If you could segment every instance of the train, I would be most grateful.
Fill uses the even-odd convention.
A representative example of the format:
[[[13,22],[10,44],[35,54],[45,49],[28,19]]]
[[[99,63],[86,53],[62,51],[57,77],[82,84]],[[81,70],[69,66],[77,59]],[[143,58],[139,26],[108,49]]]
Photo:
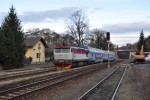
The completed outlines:
[[[87,46],[76,47],[74,46],[56,46],[54,49],[54,62],[55,66],[59,69],[66,68],[64,69],[68,69],[78,66],[86,65],[96,63],[105,62],[109,60],[110,61],[112,61],[116,59],[116,53],[112,51],[111,50],[108,54],[108,51],[104,50],[91,47]]]

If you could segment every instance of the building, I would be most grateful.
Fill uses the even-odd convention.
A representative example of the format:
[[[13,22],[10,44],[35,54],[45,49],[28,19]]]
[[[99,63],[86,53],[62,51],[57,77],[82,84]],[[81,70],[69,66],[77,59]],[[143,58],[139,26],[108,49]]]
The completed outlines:
[[[45,62],[45,49],[48,47],[46,43],[43,38],[39,37],[30,37],[25,39],[26,48],[26,52],[25,57],[28,58],[32,58],[31,61],[32,59],[31,63],[40,63]]]

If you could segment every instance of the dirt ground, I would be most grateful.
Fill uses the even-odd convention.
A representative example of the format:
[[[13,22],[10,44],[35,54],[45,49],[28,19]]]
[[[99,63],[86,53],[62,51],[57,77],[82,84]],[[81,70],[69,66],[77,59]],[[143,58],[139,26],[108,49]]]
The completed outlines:
[[[115,100],[150,100],[150,64],[133,64],[129,65],[124,78],[118,91],[116,96]]]

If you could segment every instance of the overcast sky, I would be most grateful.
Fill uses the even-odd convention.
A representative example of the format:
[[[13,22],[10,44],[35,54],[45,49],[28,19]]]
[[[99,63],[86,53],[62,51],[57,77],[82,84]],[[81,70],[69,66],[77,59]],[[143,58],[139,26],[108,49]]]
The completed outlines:
[[[111,41],[116,44],[120,46],[124,45],[127,43],[133,43],[137,42],[140,35],[140,31],[143,29],[146,38],[150,33],[150,0],[0,0],[0,24],[8,13],[11,6],[12,4],[15,8],[17,13],[20,20],[21,20],[24,31],[30,28],[50,28],[50,29],[55,31],[58,33],[64,33],[66,30],[65,20],[75,11],[80,10],[82,10],[85,14],[89,20],[90,29],[99,28],[103,30],[108,31],[111,33]]]

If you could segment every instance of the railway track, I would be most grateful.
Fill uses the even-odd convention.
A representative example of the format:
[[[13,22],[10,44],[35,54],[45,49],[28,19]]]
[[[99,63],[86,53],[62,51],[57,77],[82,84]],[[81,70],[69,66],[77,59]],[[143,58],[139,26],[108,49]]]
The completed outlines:
[[[80,97],[76,100],[114,100],[116,94],[122,80],[124,76],[125,72],[127,68],[127,66],[123,66],[125,67],[117,67],[115,70],[102,80],[93,87]]]
[[[16,72],[12,73],[14,72],[8,74],[2,75],[0,75],[0,81],[4,81],[12,79],[16,79],[17,78],[29,76],[34,75],[36,75],[49,72],[54,71],[56,71],[56,68],[48,68],[50,69],[46,68],[48,69],[43,69],[39,70],[35,71],[37,70],[33,71],[35,70],[29,71],[31,69],[26,69],[19,72],[20,73],[14,73]]]
[[[18,86],[14,88],[9,89],[2,91],[0,91],[0,100],[7,100],[11,99],[15,100],[27,95],[29,95],[37,91],[39,91],[46,88],[54,86],[56,86],[56,85],[66,81],[80,76],[91,72],[101,68],[99,64],[94,65],[96,66],[92,65],[90,65],[87,67],[77,68],[73,70],[66,71],[59,74],[55,75],[52,77],[42,80],[30,83],[20,86]],[[106,67],[107,65],[108,64],[103,64],[103,67]],[[90,70],[89,68],[90,66]]]
[[[0,91],[1,91],[5,90],[9,88],[16,87],[17,85],[21,85],[26,84],[30,82],[36,81],[38,80],[45,79],[53,73],[57,72],[56,69],[57,68],[51,68],[49,69],[44,69],[38,70],[32,71],[34,70],[27,72],[23,71],[23,73],[17,72],[19,73],[15,74],[7,73],[5,76],[5,74],[0,76]]]

